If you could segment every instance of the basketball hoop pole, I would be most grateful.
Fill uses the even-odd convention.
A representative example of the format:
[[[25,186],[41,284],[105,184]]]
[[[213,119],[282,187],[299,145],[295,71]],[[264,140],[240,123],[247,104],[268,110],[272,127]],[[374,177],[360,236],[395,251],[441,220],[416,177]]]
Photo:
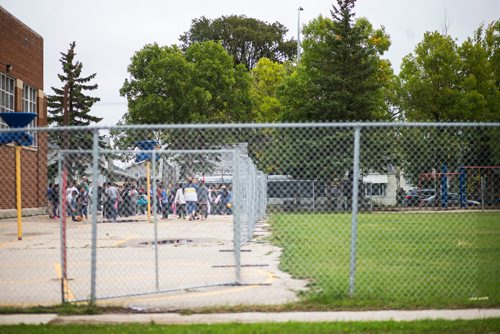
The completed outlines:
[[[33,138],[31,134],[23,131],[19,131],[17,132],[0,134],[0,145],[4,144],[15,143],[15,166],[16,196],[17,226],[17,232],[18,240],[22,240],[22,200],[21,177],[21,154],[22,146],[29,146],[33,144]],[[0,112],[0,118],[11,128],[26,128],[32,120],[37,116],[36,113],[22,112]]]
[[[136,162],[145,161],[146,173],[147,197],[148,198],[147,205],[147,211],[148,209],[147,216],[148,222],[151,222],[151,202],[154,197],[155,199],[156,194],[151,194],[150,173],[150,163],[152,159],[151,153],[145,154],[141,153],[136,155]],[[155,149],[159,142],[152,140],[142,140],[144,141],[139,141],[134,144],[142,150],[146,150],[150,151]]]
[[[22,146],[16,146],[15,149],[16,172],[16,188],[17,220],[18,240],[22,240],[22,205],[21,182],[21,152]]]

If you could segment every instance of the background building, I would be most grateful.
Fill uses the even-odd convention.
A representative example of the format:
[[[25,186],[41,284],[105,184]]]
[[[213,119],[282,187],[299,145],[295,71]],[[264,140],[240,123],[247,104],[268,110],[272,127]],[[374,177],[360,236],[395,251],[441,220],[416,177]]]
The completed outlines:
[[[33,127],[45,127],[47,123],[47,110],[43,87],[43,38],[0,6],[0,112],[34,112],[39,116],[29,125]],[[34,144],[29,147],[23,147],[21,155],[22,191],[22,206],[24,215],[40,213],[45,210],[46,202],[47,176],[47,137],[45,133],[34,134]],[[12,144],[0,146],[0,216],[6,216],[15,215],[16,200],[15,191],[15,149]],[[0,128],[6,128],[6,124],[0,121]]]

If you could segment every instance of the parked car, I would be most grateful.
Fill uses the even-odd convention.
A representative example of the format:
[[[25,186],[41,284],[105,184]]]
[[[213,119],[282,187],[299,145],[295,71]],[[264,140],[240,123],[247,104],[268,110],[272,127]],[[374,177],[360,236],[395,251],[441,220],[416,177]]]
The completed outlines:
[[[407,192],[403,200],[403,206],[419,206],[424,199],[432,196],[436,194],[434,189],[412,189]]]
[[[448,193],[448,206],[460,206],[461,202],[460,199],[460,195],[455,193]],[[422,204],[424,206],[435,206],[437,198],[436,195],[423,199]],[[467,206],[479,206],[480,202],[473,200],[471,200],[467,199]]]

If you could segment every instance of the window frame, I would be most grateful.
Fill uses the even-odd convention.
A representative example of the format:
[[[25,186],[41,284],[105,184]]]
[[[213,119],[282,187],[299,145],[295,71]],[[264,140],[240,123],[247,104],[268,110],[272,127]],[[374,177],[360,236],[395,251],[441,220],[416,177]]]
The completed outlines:
[[[15,79],[5,74],[0,72],[0,112],[15,112]],[[8,128],[7,124],[0,118],[0,128]]]
[[[379,197],[386,196],[387,187],[387,183],[367,183],[368,186],[365,187],[366,192],[366,196],[377,196]]]
[[[37,89],[29,85],[23,84],[23,95],[22,99],[23,103],[23,112],[29,112],[36,113],[37,115],[33,120],[26,128],[36,128],[37,126],[38,112],[37,95]],[[33,137],[33,143],[31,146],[36,148],[38,143],[37,138],[37,133],[31,133]]]

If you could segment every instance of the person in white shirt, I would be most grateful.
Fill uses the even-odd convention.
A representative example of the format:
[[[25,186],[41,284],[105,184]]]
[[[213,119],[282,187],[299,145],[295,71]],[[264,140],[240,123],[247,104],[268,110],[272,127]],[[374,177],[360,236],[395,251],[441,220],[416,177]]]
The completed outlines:
[[[66,198],[67,200],[67,214],[72,217],[72,221],[76,221],[77,205],[77,201],[78,191],[75,190],[68,194]]]
[[[77,185],[77,181],[75,180],[74,179],[71,186],[66,188],[66,195],[69,195],[73,193],[73,191],[76,191],[77,195],[79,191]]]
[[[186,201],[184,193],[183,184],[179,183],[176,193],[174,201],[176,204],[176,209],[179,216],[179,219],[185,219],[186,215]]]
[[[184,189],[185,201],[186,199],[187,214],[189,218],[189,220],[194,220],[196,215],[198,198],[197,197],[197,189],[191,178],[188,178],[188,183]]]

